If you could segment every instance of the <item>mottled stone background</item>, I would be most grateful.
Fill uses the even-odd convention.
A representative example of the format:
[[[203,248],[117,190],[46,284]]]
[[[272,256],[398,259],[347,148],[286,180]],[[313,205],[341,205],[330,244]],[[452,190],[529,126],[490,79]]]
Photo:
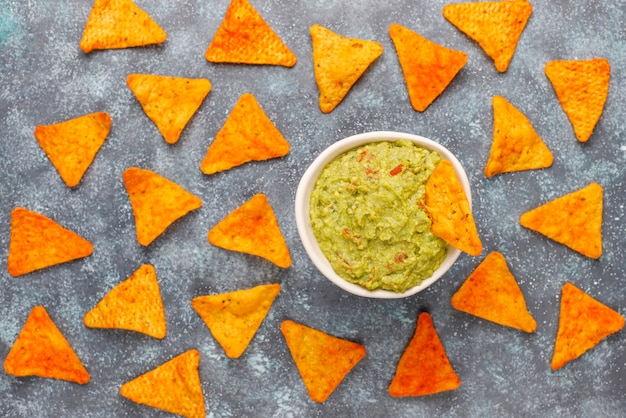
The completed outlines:
[[[201,351],[200,373],[209,417],[409,416],[413,417],[588,416],[616,417],[626,415],[626,330],[611,336],[581,358],[554,373],[549,367],[558,321],[560,288],[568,280],[619,312],[626,314],[625,239],[626,81],[626,4],[621,0],[537,0],[508,72],[500,75],[480,48],[441,17],[444,0],[311,0],[254,0],[250,1],[299,58],[294,68],[210,64],[203,55],[224,15],[229,0],[136,0],[168,32],[168,40],[160,46],[82,53],[78,46],[92,0],[0,0],[0,358],[4,359],[34,304],[46,307],[93,377],[88,385],[38,378],[17,378],[0,372],[0,415],[15,417],[52,416],[109,417],[170,416],[163,412],[131,402],[118,394],[120,385],[191,347]],[[470,177],[478,228],[486,248],[481,258],[462,255],[451,271],[425,292],[406,299],[384,301],[351,296],[326,280],[307,259],[296,230],[292,203],[300,176],[318,153],[342,137],[371,130],[396,130],[428,136],[455,151]],[[207,148],[240,95],[251,91],[293,148],[285,158],[244,165],[227,172],[205,177],[198,168]],[[594,181],[605,189],[604,252],[600,260],[591,260],[519,226],[520,213]],[[539,329],[531,335],[492,324],[451,309],[449,298],[486,253],[501,250],[524,292]],[[369,352],[323,405],[311,402],[285,345],[278,324],[288,318],[365,345]],[[6,270],[11,210],[19,205],[45,214],[90,240],[96,250],[88,258],[13,279]],[[161,341],[132,332],[86,329],[82,316],[111,288],[145,262],[156,266],[167,315],[168,335]],[[240,359],[228,359],[189,304],[194,296],[233,290],[271,282],[281,283],[282,291],[254,340]],[[317,22],[345,36],[381,41],[385,51],[332,114],[321,114],[317,105],[318,93],[312,69],[309,27]],[[446,91],[422,114],[412,110],[387,27],[397,22],[443,45],[467,52],[470,60]],[[612,65],[611,91],[602,117],[589,143],[578,143],[544,73],[544,65],[552,59],[585,59],[605,56]],[[202,198],[204,206],[178,222],[146,249],[137,243],[132,212],[120,175],[131,165],[151,169],[175,181]],[[214,87],[176,145],[167,145],[124,83],[131,71],[210,79]],[[280,269],[261,259],[212,247],[207,240],[208,229],[257,192],[268,195],[295,261],[290,269]],[[462,384],[456,391],[418,398],[392,399],[387,390],[398,360],[413,333],[419,312],[429,311]],[[113,118],[112,131],[78,188],[67,189],[32,135],[36,125],[53,123],[96,111],[107,111]],[[483,171],[492,139],[491,97],[501,94],[527,115],[556,158],[552,168],[484,178]]]

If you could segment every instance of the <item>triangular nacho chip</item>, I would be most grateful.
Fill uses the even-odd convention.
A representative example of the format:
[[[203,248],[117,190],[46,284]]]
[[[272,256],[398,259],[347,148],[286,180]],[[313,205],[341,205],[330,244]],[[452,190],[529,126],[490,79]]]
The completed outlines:
[[[296,64],[296,57],[281,39],[247,0],[232,0],[226,12],[225,16],[205,54],[206,59],[210,62],[219,63],[229,63],[277,65],[291,67]]]
[[[287,319],[281,325],[281,330],[285,339],[290,352],[311,399],[317,402],[324,402],[334,391],[353,368],[366,355],[366,348],[360,344],[333,336]]]
[[[44,151],[68,187],[73,187],[79,184],[84,174],[94,159],[109,133],[112,122],[110,116],[103,112],[96,112],[55,124],[36,127],[34,134],[40,146]]]
[[[439,97],[467,62],[467,54],[461,51],[450,49],[435,43],[412,31],[398,24],[392,24],[389,28],[389,33],[394,45],[403,73],[411,104],[414,109],[421,112],[425,111],[435,99]]]
[[[177,142],[184,128],[203,102],[211,89],[211,82],[204,78],[196,79],[147,74],[130,74],[127,78],[127,84],[141,105],[145,113],[155,124],[167,143],[172,144]]]
[[[17,277],[34,271],[92,255],[93,249],[92,244],[72,231],[65,228],[54,221],[38,213],[22,208],[17,208],[12,211],[11,226],[11,234],[7,266],[9,273],[13,276]]]
[[[523,294],[515,278],[511,273],[504,257],[501,253],[494,251],[488,255],[468,277],[451,299],[452,306],[456,309],[501,325],[516,328],[532,334],[536,329],[536,322],[528,310]]]
[[[314,72],[316,81],[320,93],[319,105],[322,112],[329,113],[342,101],[356,82],[369,67],[383,52],[383,47],[379,42],[345,37],[335,33],[315,23],[310,29],[312,40]]]
[[[431,316],[424,312],[419,315],[415,332],[406,349],[400,359],[394,376],[388,390],[391,396],[397,397],[429,395],[445,391],[455,390],[460,386],[461,380],[455,372],[448,358],[443,345],[434,326]]]
[[[280,284],[269,284],[222,294],[201,296],[194,298],[191,303],[193,308],[207,325],[213,336],[223,348],[227,356],[231,358],[238,358],[243,354],[265,318],[280,290]]]
[[[511,104],[503,97],[494,95],[492,102],[494,113],[493,141],[489,157],[484,172],[488,178],[501,173],[544,168],[551,166],[553,161],[553,155],[542,139],[536,132],[527,117]]]
[[[476,256],[482,252],[482,243],[479,237],[475,222],[467,196],[456,174],[452,165],[449,161],[444,160],[439,163],[429,178],[425,190],[425,207],[431,218],[432,222],[431,228],[432,232],[452,246],[471,255]]]
[[[83,52],[88,53],[96,49],[117,49],[162,43],[166,40],[167,34],[145,11],[140,8],[131,0],[96,0],[87,21],[80,43],[80,47]]]
[[[602,114],[608,94],[611,70],[609,62],[602,58],[588,60],[554,61],[546,63],[545,73],[554,88],[556,95],[574,130],[578,141],[585,142],[589,139]]]
[[[558,370],[571,361],[578,358],[608,336],[621,330],[624,326],[624,317],[617,312],[593,298],[583,291],[570,283],[566,283],[562,289],[559,324],[551,366],[552,370]]]
[[[261,161],[286,155],[290,150],[290,145],[268,117],[252,94],[244,94],[240,98],[211,144],[200,166],[201,170],[204,174],[211,174],[238,166],[251,161]]]
[[[208,235],[208,239],[211,244],[228,250],[246,253],[262,257],[283,268],[288,268],[292,262],[289,251],[273,210],[265,195],[259,193],[233,211],[211,229]]]
[[[120,389],[121,395],[137,403],[146,405],[189,418],[202,418],[206,416],[203,394],[198,370],[200,354],[197,350],[193,349],[185,352],[164,363],[152,370],[122,385]]]
[[[43,306],[35,306],[31,311],[23,327],[5,359],[4,366],[6,373],[17,376],[34,376],[64,380],[84,384],[89,382],[90,376],[80,360],[64,336],[51,319]]]
[[[478,43],[485,53],[493,59],[496,69],[500,72],[505,72],[508,68],[522,33],[532,13],[532,4],[525,0],[500,1],[472,2],[456,4],[448,4],[443,7],[443,16],[459,30]]]
[[[523,214],[520,218],[521,225],[537,232],[578,252],[591,258],[600,258],[602,250],[603,187],[596,183],[592,183],[577,191],[569,193],[544,204]]]
[[[87,312],[84,317],[84,324],[91,328],[114,328],[135,331],[160,339],[164,338],[166,334],[166,318],[156,274],[154,267],[147,264],[137,269],[131,276],[111,289],[97,304],[94,308]]]
[[[138,241],[142,245],[147,246],[177,220],[189,212],[202,206],[202,201],[196,196],[190,193],[177,184],[149,170],[132,167],[126,170],[123,174],[124,183],[131,203],[136,223],[136,232]]]

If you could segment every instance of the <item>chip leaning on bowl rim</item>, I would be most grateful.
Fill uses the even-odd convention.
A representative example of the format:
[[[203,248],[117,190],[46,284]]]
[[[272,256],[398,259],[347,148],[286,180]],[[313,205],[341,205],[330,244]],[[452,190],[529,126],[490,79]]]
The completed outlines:
[[[341,278],[333,269],[319,247],[313,231],[309,212],[310,198],[311,193],[315,186],[317,179],[327,164],[346,152],[369,143],[385,141],[410,140],[420,147],[438,152],[443,160],[450,161],[471,205],[471,192],[467,176],[459,160],[446,148],[437,142],[418,135],[406,133],[389,131],[380,131],[357,134],[340,140],[323,151],[311,164],[303,175],[297,189],[295,201],[295,213],[297,229],[306,252],[318,270],[328,279],[336,285],[353,294],[365,297],[389,299],[407,297],[420,292],[436,282],[454,263],[462,251],[448,245],[446,258],[432,276],[422,281],[420,285],[412,287],[403,293],[398,293],[381,289],[370,290]]]

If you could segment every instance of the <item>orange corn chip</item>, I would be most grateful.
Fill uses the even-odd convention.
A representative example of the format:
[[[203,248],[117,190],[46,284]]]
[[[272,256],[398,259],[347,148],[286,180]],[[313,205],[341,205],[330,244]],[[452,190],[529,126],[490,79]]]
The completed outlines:
[[[84,317],[84,324],[91,328],[114,328],[135,331],[160,339],[164,338],[166,334],[166,318],[156,274],[154,267],[147,264],[137,269],[130,277],[110,290],[95,307],[86,313]]]
[[[9,250],[7,267],[10,274],[15,277],[23,275],[34,271],[88,256],[92,254],[93,250],[92,244],[75,233],[63,227],[54,221],[38,213],[21,208],[17,208],[12,211],[10,246]]]
[[[482,243],[479,237],[468,199],[451,163],[445,160],[440,162],[431,175],[427,182],[425,192],[425,206],[432,220],[431,231],[452,246],[471,255],[476,256],[482,252]]]
[[[389,28],[389,34],[394,44],[404,77],[412,107],[417,111],[423,112],[447,87],[467,62],[467,54],[461,51],[450,49],[435,43],[408,29],[398,24],[392,24]]]
[[[578,252],[591,258],[600,258],[602,251],[602,235],[603,189],[598,183],[592,183],[577,191],[567,194],[523,214],[520,219],[521,225],[537,232]]]
[[[574,129],[577,139],[581,142],[586,142],[590,137],[603,112],[604,107],[608,94],[610,78],[610,64],[606,59],[598,58],[589,60],[556,61],[548,62],[545,67],[545,72],[553,87],[560,103]]]
[[[455,390],[460,386],[461,382],[449,361],[444,347],[439,338],[430,315],[424,312],[419,315],[415,332],[405,351],[401,357],[397,366],[396,372],[388,389],[391,396],[397,397],[429,395],[445,391]]]
[[[290,352],[311,399],[317,402],[324,402],[333,392],[357,363],[366,355],[365,347],[357,343],[332,336],[320,331],[289,320],[285,320],[280,326]]]
[[[165,32],[145,11],[140,8],[131,0],[96,0],[87,21],[80,43],[80,47],[83,52],[88,53],[96,49],[116,49],[156,44],[164,42],[167,36]]]
[[[544,168],[551,166],[553,161],[553,155],[541,138],[536,132],[527,118],[503,97],[495,96],[492,100],[494,116],[493,141],[488,161],[484,171],[486,176],[490,177],[501,173]]]
[[[202,418],[206,416],[203,394],[198,370],[200,354],[197,350],[191,349],[179,355],[148,372],[122,385],[120,391],[121,395],[137,403],[146,405],[189,418]]]
[[[593,298],[571,283],[566,283],[562,289],[559,326],[556,338],[553,357],[551,361],[551,368],[556,371],[569,362],[580,357],[586,352],[594,347],[606,337],[621,330],[624,326],[624,317],[615,311]]]
[[[525,0],[513,0],[511,1],[502,1],[472,2],[456,4],[450,4],[443,7],[443,16],[458,29],[477,42],[486,54],[493,59],[496,69],[500,72],[505,72],[508,68],[522,33],[532,13],[532,4]]]
[[[231,292],[223,294],[202,296],[194,298],[191,303],[193,308],[203,320],[211,332],[213,336],[224,349],[228,357],[237,358],[241,356],[248,346],[270,309],[280,290],[280,284],[267,284],[258,286],[248,289]]]
[[[89,382],[90,376],[78,357],[63,335],[51,319],[43,306],[35,306],[31,311],[21,331],[5,359],[4,366],[6,373],[17,376],[36,376],[46,378],[51,378],[85,384]]]
[[[310,34],[312,38],[313,58],[315,78],[320,92],[319,105],[322,112],[329,113],[342,101],[356,82],[369,67],[383,52],[383,47],[379,42],[343,37],[315,23],[310,29]]]
[[[63,122],[45,126],[36,126],[34,134],[40,146],[44,151],[68,187],[73,187],[77,185],[94,159],[109,133],[112,122],[110,116],[103,112],[89,114]]]
[[[247,0],[232,0],[228,8],[224,18],[205,54],[206,59],[210,62],[219,63],[232,63],[277,65],[291,67],[296,64],[296,57],[261,16]]]
[[[211,82],[204,78],[196,79],[146,74],[130,74],[127,78],[127,84],[141,105],[147,116],[152,120],[159,130],[167,143],[172,144],[177,142],[184,128],[200,106],[211,89]]]
[[[536,322],[528,310],[522,291],[510,271],[502,254],[495,251],[487,256],[469,276],[456,293],[452,297],[451,301],[454,308],[501,325],[516,328],[532,334],[536,329]]]
[[[211,244],[228,250],[237,251],[262,257],[283,268],[288,268],[292,261],[285,241],[272,208],[263,194],[258,194],[235,210],[211,229],[208,235],[208,239]]]
[[[289,144],[267,116],[252,94],[244,94],[240,98],[210,146],[200,166],[201,170],[204,174],[211,174],[238,166],[251,161],[261,161],[286,155],[290,150]]]
[[[174,222],[188,213],[202,206],[202,201],[194,195],[188,192],[177,184],[149,170],[134,168],[129,168],[123,174],[124,183],[132,206],[136,223],[137,238],[140,244],[147,246],[170,226]]]

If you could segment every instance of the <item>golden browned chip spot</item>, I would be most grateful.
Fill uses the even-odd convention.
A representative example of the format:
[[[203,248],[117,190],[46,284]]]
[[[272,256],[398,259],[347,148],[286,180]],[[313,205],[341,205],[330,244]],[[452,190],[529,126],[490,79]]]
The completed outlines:
[[[185,352],[164,363],[152,370],[122,385],[120,389],[121,395],[137,403],[146,405],[189,418],[202,418],[206,416],[203,393],[198,370],[200,354],[197,350],[193,349]]]
[[[213,336],[224,349],[227,356],[231,358],[237,358],[241,356],[258,330],[269,311],[280,290],[280,284],[269,284],[222,294],[200,296],[193,299],[191,305],[205,323]]]
[[[203,102],[211,89],[211,82],[204,78],[196,79],[147,74],[130,74],[127,78],[127,84],[141,105],[145,113],[154,123],[167,143],[173,144],[178,141],[184,128]]]
[[[565,283],[562,289],[559,324],[551,366],[552,370],[558,370],[571,361],[578,358],[591,349],[608,336],[621,330],[624,326],[624,317],[617,312],[593,298],[580,289],[570,283]]]
[[[83,52],[87,53],[97,49],[115,49],[133,47],[162,43],[167,39],[167,34],[145,11],[140,8],[131,0],[95,0],[84,30],[80,43],[80,47]]]
[[[425,195],[425,206],[432,221],[431,229],[434,234],[442,239],[452,246],[471,255],[476,256],[482,252],[482,243],[479,237],[474,218],[465,191],[460,183],[452,165],[449,161],[445,160],[439,163],[427,181]]]
[[[7,266],[9,273],[13,276],[20,276],[34,271],[81,258],[91,255],[93,251],[93,247],[91,243],[75,233],[65,228],[54,221],[38,213],[22,208],[17,208],[12,211],[11,222],[11,233]]]
[[[171,224],[191,211],[202,206],[202,201],[196,196],[190,193],[177,184],[149,170],[141,169],[132,167],[124,171],[123,178],[135,218],[137,239],[141,245],[147,246],[167,229]]]
[[[35,376],[65,380],[82,384],[87,384],[91,377],[68,342],[49,316],[45,308],[41,306],[35,306],[31,311],[23,327],[5,359],[4,366],[6,373],[17,376]]]
[[[394,397],[417,396],[423,396],[457,389],[461,385],[461,380],[455,372],[448,358],[442,343],[435,328],[430,314],[424,312],[419,315],[415,332],[397,365],[396,372],[388,389],[390,395]]]
[[[528,310],[523,294],[515,278],[511,273],[504,257],[501,253],[494,251],[488,255],[468,277],[451,299],[452,306],[456,309],[501,325],[516,328],[532,334],[536,329],[536,322]]]
[[[307,389],[311,399],[317,402],[324,402],[334,391],[353,368],[366,355],[366,348],[360,344],[333,336],[287,319],[280,326],[287,345],[301,377]]]
[[[84,324],[91,328],[114,328],[135,331],[160,339],[164,338],[166,334],[166,320],[165,313],[155,270],[153,266],[146,264],[137,269],[131,276],[111,289],[97,304],[94,308],[87,312],[84,317]]]
[[[437,44],[410,30],[398,24],[392,24],[389,28],[389,33],[395,47],[404,77],[412,107],[417,111],[424,112],[435,99],[439,97],[467,62],[467,54],[461,51],[453,50]]]
[[[73,187],[79,184],[84,174],[94,159],[109,133],[112,122],[110,116],[104,112],[96,112],[55,124],[36,127],[34,134],[40,146],[44,151],[68,187]]]
[[[262,257],[283,268],[288,268],[292,261],[285,241],[272,208],[263,194],[258,194],[233,211],[211,229],[208,235],[208,239],[211,244],[228,250],[246,253]]]
[[[609,62],[602,58],[587,60],[573,60],[567,61],[561,60],[548,62],[545,67],[545,72],[553,87],[560,103],[574,129],[577,139],[581,142],[588,141],[603,112],[608,93],[611,71]]]
[[[484,170],[485,176],[490,177],[502,173],[551,167],[553,160],[553,155],[542,139],[536,132],[527,117],[511,104],[502,96],[494,96],[492,100],[494,115],[493,140],[488,161]]]
[[[369,67],[383,53],[383,47],[379,42],[345,37],[335,33],[320,25],[316,24],[310,28],[310,34],[312,38],[314,73],[320,94],[319,101],[320,110],[325,113],[331,112],[344,98],[357,81]]]
[[[532,13],[532,4],[525,0],[512,0],[510,1],[499,1],[473,2],[444,5],[443,10],[443,16],[459,30],[478,43],[485,53],[493,59],[496,69],[500,72],[505,72],[508,68],[522,33]]]
[[[252,94],[244,94],[240,98],[226,120],[224,124],[209,147],[200,167],[201,171],[205,174],[211,174],[238,166],[251,161],[261,161],[281,157],[289,153],[290,145],[268,117]]]
[[[288,47],[247,0],[232,0],[226,12],[225,16],[205,54],[206,59],[210,62],[219,63],[262,64],[292,67],[296,62],[296,57]]]
[[[521,225],[542,234],[555,241],[565,245],[575,251],[592,258],[600,258],[602,251],[603,189],[601,185],[594,182],[579,190],[557,198],[523,214],[520,218]]]

